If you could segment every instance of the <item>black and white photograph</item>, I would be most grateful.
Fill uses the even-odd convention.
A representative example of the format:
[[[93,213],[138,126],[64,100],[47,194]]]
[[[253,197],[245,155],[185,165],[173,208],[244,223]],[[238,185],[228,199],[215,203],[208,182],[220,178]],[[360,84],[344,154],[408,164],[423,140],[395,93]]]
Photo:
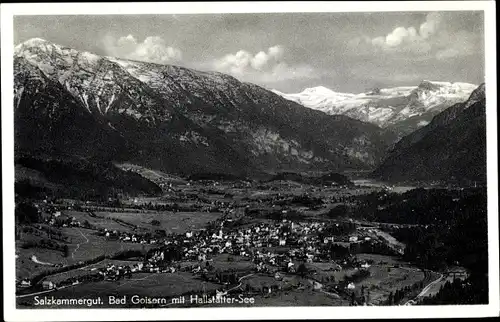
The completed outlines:
[[[499,314],[497,139],[495,4],[491,1],[417,2],[408,3],[244,2],[212,3],[124,3],[2,4],[2,134],[4,253],[4,298],[8,320],[148,319],[150,315],[167,319],[243,317],[292,318],[407,317],[486,316]]]

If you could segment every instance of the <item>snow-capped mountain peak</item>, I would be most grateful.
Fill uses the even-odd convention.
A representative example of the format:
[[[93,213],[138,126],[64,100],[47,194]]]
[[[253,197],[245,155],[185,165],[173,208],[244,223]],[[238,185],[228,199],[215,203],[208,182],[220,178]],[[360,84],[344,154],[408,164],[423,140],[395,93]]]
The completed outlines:
[[[418,86],[405,86],[389,88],[376,89],[372,91],[357,94],[336,92],[323,86],[308,88],[298,94],[287,94],[277,91],[273,91],[289,100],[294,101],[309,108],[319,110],[329,114],[343,114],[364,121],[373,123],[383,127],[397,128],[398,132],[408,133],[426,124],[437,114],[453,104],[465,101],[478,85],[466,83],[423,80]]]
[[[335,92],[330,89],[323,86],[319,86],[315,87],[303,89],[305,90],[300,94],[307,94],[326,95],[335,95],[339,94]]]
[[[32,38],[22,43],[15,46],[15,51],[19,50],[24,47],[41,47],[39,46],[50,44],[49,42],[44,39],[40,38]]]
[[[447,82],[435,81],[423,80],[416,89],[416,91],[423,92],[433,92],[441,94],[454,94],[461,95],[466,92],[471,93],[478,86],[474,84],[465,83],[461,82]]]

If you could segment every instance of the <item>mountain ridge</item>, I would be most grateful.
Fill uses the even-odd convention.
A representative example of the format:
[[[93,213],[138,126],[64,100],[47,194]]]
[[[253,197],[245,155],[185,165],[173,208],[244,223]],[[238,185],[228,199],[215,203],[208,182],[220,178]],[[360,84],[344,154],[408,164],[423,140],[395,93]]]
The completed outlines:
[[[372,174],[376,178],[393,182],[402,181],[438,181],[457,182],[470,184],[472,182],[484,184],[486,180],[486,109],[485,87],[484,83],[474,90],[467,101],[452,106],[435,116],[430,123],[400,140],[389,153],[387,157]]]
[[[15,79],[16,150],[51,154],[68,152],[77,155],[106,155],[106,159],[117,159],[176,173],[217,172],[228,172],[243,175],[254,172],[295,169],[322,168],[335,171],[373,167],[381,160],[387,147],[395,141],[395,135],[376,126],[344,116],[329,116],[289,101],[255,84],[243,83],[231,76],[215,72],[200,72],[188,68],[104,57],[36,39],[15,46]],[[58,136],[57,131],[68,134],[62,137]],[[86,140],[87,133],[92,140]]]
[[[277,94],[312,109],[320,110],[328,114],[342,114],[398,132],[404,136],[429,123],[433,116],[452,105],[466,100],[477,85],[460,82],[447,82],[423,80],[418,86],[403,86],[383,89],[377,88],[371,91],[357,94],[336,92],[323,86],[308,88],[297,94],[288,94],[273,90]]]

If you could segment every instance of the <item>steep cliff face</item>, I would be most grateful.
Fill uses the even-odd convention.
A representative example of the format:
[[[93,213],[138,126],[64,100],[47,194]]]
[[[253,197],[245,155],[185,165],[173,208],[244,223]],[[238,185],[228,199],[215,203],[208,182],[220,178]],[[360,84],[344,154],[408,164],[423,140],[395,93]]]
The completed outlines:
[[[293,169],[328,169],[337,171],[347,169],[367,169],[377,164],[383,156],[387,146],[395,140],[395,135],[376,126],[343,116],[331,116],[301,106],[254,84],[242,83],[230,76],[214,72],[202,72],[175,66],[146,63],[99,56],[50,43],[41,39],[33,39],[15,47],[15,85],[16,151],[24,153],[101,158],[105,160],[129,161],[170,172],[184,173],[209,172],[226,172],[244,175],[262,171]]]
[[[485,87],[483,83],[472,93],[467,101],[463,103],[456,104],[437,115],[428,125],[403,138],[395,146],[381,165],[374,171],[373,175],[378,178],[389,181],[436,181],[473,182],[482,183],[486,182],[486,136]]]

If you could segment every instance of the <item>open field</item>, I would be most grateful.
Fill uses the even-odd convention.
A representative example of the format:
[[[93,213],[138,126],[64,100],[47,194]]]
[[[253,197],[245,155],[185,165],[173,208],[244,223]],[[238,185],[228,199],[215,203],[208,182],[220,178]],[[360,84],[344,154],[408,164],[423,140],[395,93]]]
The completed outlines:
[[[231,269],[238,271],[244,271],[251,270],[255,269],[256,265],[248,259],[240,256],[234,256],[226,254],[221,254],[214,257],[211,263],[215,269],[219,269],[223,271]],[[232,261],[228,261],[229,258],[232,258]]]
[[[207,262],[215,270],[225,271],[232,270],[239,272],[249,271],[253,271],[257,265],[247,259],[240,256],[225,254],[220,254],[215,256],[208,261],[183,261],[177,264],[182,268],[194,266],[195,267],[199,265],[202,268],[204,268]],[[228,261],[227,258],[233,258],[233,261]]]
[[[370,291],[370,303],[376,305],[387,299],[390,293],[407,286],[411,286],[415,283],[420,282],[424,280],[424,273],[420,269],[408,266],[403,266],[404,263],[391,256],[376,255],[368,254],[363,254],[359,257],[366,259],[372,259],[376,261],[368,269],[371,276],[363,280],[356,284],[357,288],[364,286]],[[380,262],[386,263],[388,264],[380,264]],[[399,266],[401,267],[394,267],[394,265]]]
[[[119,223],[111,219],[108,215],[104,215],[108,213],[95,213],[97,217],[93,217],[86,212],[75,211],[71,211],[64,211],[61,213],[74,217],[83,224],[86,220],[93,226],[99,229],[107,229],[111,231],[115,230],[120,231],[131,232],[134,230],[128,226]]]
[[[127,243],[119,241],[110,241],[101,236],[96,236],[96,231],[82,228],[67,228],[61,228],[63,235],[68,237],[68,243],[62,243],[68,246],[68,254],[67,258],[62,251],[38,247],[25,249],[21,247],[17,247],[16,272],[18,278],[29,278],[42,272],[54,270],[55,268],[48,265],[44,265],[37,263],[32,260],[32,256],[35,255],[37,260],[44,263],[58,264],[64,266],[92,259],[102,255],[113,255],[120,251],[129,250],[135,250],[146,251],[155,246],[149,244]]]
[[[192,212],[169,212],[147,213],[125,213],[103,212],[97,212],[96,215],[111,219],[113,218],[122,220],[128,223],[150,230],[161,229],[166,230],[167,233],[183,233],[187,231],[202,229],[207,223],[216,219],[220,216],[220,213]],[[158,227],[151,224],[151,220],[157,220],[161,223]],[[122,228],[118,228],[116,229],[125,230]]]
[[[16,259],[16,277],[19,279],[28,278],[35,275],[45,271],[50,271],[56,268],[46,265],[42,265],[37,263],[32,260],[32,256],[35,255],[37,259],[44,262],[53,263],[60,263],[67,264],[67,259],[62,256],[64,255],[60,252],[48,249],[40,248],[36,248],[24,249],[19,247],[16,249],[16,253],[18,256]]]
[[[63,230],[66,235],[71,236],[72,242],[70,249],[70,257],[76,262],[91,259],[101,255],[112,255],[120,251],[127,250],[147,250],[155,245],[132,243],[127,243],[119,241],[106,240],[105,237],[97,236],[95,231],[81,228],[64,228]]]
[[[412,286],[413,284],[424,280],[424,273],[419,269],[412,267],[407,263],[393,256],[389,256],[374,254],[359,254],[355,256],[360,261],[374,261],[367,269],[370,273],[370,276],[355,283],[355,290],[359,290],[364,285],[370,293],[370,304],[377,305],[386,300],[390,292],[393,292],[406,286]],[[320,281],[324,278],[333,276],[337,282],[347,277],[355,273],[358,269],[343,269],[340,271],[329,271],[329,267],[335,267],[336,265],[328,263],[311,263],[306,266],[316,269],[316,273],[313,273],[312,277]]]
[[[356,255],[356,258],[361,261],[373,261],[374,264],[381,264],[391,266],[399,265],[402,266],[410,266],[410,264],[404,261],[397,257],[393,256],[389,256],[377,254],[361,253]]]
[[[316,271],[311,276],[317,280],[327,279],[325,278],[329,277],[333,277],[337,281],[341,281],[347,276],[354,274],[357,270],[352,268],[348,269],[343,269],[339,271],[329,270],[329,268],[334,268],[338,265],[334,263],[322,263],[314,262],[306,264],[306,267]]]
[[[220,285],[202,281],[196,278],[191,273],[177,272],[176,273],[158,274],[152,274],[140,273],[135,275],[131,281],[131,282],[123,280],[116,287],[110,289],[116,291],[120,294],[135,294],[147,296],[158,296],[171,297],[189,292],[194,293],[205,291],[209,291],[217,289],[222,289]],[[128,283],[129,284],[125,287],[124,283]]]

